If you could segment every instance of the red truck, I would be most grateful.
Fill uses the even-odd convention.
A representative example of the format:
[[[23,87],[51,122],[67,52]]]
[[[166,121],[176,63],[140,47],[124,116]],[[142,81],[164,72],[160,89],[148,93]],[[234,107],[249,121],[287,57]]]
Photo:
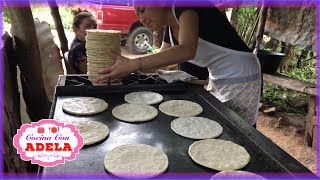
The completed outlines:
[[[111,1],[105,2],[92,0],[87,4],[83,7],[94,15],[97,19],[98,27],[99,29],[114,30],[118,30],[122,32],[121,41],[121,45],[127,44],[132,53],[137,54],[142,54],[147,53],[149,47],[152,47],[153,43],[153,35],[151,30],[145,27],[140,22],[138,17],[135,13],[133,6],[126,2],[117,1],[113,3]]]

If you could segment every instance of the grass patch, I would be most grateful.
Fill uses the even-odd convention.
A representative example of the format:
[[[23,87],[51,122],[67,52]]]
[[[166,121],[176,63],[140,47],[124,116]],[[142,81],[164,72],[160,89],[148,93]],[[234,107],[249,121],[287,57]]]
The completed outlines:
[[[301,93],[296,92],[273,84],[264,83],[263,95],[261,99],[262,102],[276,106],[278,111],[293,113],[297,113],[302,115],[306,115],[308,111],[308,95]],[[316,61],[312,60],[304,61],[300,68],[296,67],[297,62],[296,58],[290,61],[290,66],[289,71],[281,74],[294,78],[295,78],[311,83],[316,83]],[[307,57],[308,60],[311,57]]]
[[[306,115],[308,111],[308,97],[306,94],[300,93],[290,90],[287,89],[280,86],[274,85],[275,84],[264,83],[263,91],[263,95],[261,99],[261,102],[271,105],[276,106],[277,110],[278,111],[291,113],[295,113],[303,115]]]

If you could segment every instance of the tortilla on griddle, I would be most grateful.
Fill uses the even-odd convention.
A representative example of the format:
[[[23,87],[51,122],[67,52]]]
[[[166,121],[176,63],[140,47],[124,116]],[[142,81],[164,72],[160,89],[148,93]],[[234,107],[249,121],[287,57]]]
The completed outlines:
[[[188,152],[193,161],[203,166],[216,170],[220,171],[231,170],[235,170],[240,169],[246,166],[250,161],[250,156],[245,148],[235,143],[228,141],[217,139],[205,139],[207,140],[202,140],[194,142],[189,148]]]
[[[181,117],[176,119],[171,122],[171,128],[175,133],[184,137],[190,138],[193,139],[202,139],[215,138],[221,135],[223,130],[222,126],[218,123],[215,121],[202,117]]]
[[[158,110],[152,106],[144,104],[132,104],[126,103],[115,107],[112,111],[112,115],[118,119],[127,122],[140,122],[149,121],[155,118],[158,114]]]
[[[171,100],[161,103],[159,106],[159,110],[165,114],[176,117],[181,117],[196,116],[202,113],[203,109],[200,105],[194,102],[189,101],[185,100]]]
[[[111,173],[117,176],[125,178],[150,178],[159,175],[164,172],[168,168],[168,164],[169,164],[167,155],[161,150],[149,145],[143,144],[129,144],[125,145],[122,145],[115,148],[106,154],[104,161],[104,165],[106,170]]]
[[[238,170],[235,171],[222,171],[218,173],[217,173],[209,179],[212,180],[217,179],[238,178],[240,177],[241,179],[246,178],[255,180],[258,179],[267,179],[257,174],[251,172]]]
[[[151,105],[156,104],[162,101],[163,100],[163,96],[161,94],[153,92],[147,91],[142,91],[140,92],[132,92],[128,94],[126,94],[124,98],[126,102],[130,103],[141,104],[146,104]]]
[[[65,112],[76,115],[91,115],[99,113],[105,111],[108,107],[108,103],[101,99],[92,97],[75,97],[77,98],[72,98],[68,99],[63,103],[62,108]]]
[[[64,123],[73,124],[82,136],[84,140],[84,145],[90,145],[101,141],[105,139],[109,134],[109,130],[108,126],[102,123],[97,121],[83,120],[69,120]]]

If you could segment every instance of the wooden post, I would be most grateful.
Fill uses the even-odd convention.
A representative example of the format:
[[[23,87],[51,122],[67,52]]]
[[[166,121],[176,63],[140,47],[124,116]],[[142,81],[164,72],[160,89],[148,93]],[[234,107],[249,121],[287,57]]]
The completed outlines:
[[[22,160],[16,152],[15,148],[13,146],[13,136],[17,133],[17,129],[21,127],[20,104],[20,95],[18,90],[16,60],[14,55],[12,38],[6,33],[4,36],[4,79],[5,83],[4,86],[4,109],[3,113],[4,117],[3,122],[4,122],[3,135],[4,140],[3,147],[3,152],[2,150],[4,161],[4,172],[9,173],[27,173],[30,169],[31,165],[27,162]]]
[[[257,15],[255,23],[251,33],[249,39],[247,43],[248,46],[250,46],[251,41],[255,31],[256,31],[257,26],[259,21],[260,11],[259,9],[259,13]]]
[[[318,127],[316,116],[317,116],[316,107],[316,96],[309,95],[309,103],[307,119],[306,126],[305,137],[304,141],[306,144],[314,149],[316,149],[316,137],[317,133],[316,130]]]
[[[58,7],[55,0],[49,0],[49,3],[52,17],[53,17],[55,25],[55,27],[57,31],[60,42],[60,48],[62,52],[62,57],[68,50],[68,41],[65,34],[64,29]]]
[[[266,19],[268,7],[266,7],[263,5],[260,10],[260,14],[258,27],[256,39],[256,43],[255,47],[258,51],[260,49],[260,45],[263,39],[264,30],[265,26]]]
[[[30,7],[6,7],[11,23],[11,29],[13,38],[15,43],[14,46],[15,53],[17,57],[17,63],[21,71],[21,82],[23,90],[23,96],[25,100],[27,107],[27,111],[29,116],[32,121],[36,121],[44,118],[48,118],[50,107],[50,103],[47,96],[44,85],[42,65],[37,37],[33,19],[31,9]]]

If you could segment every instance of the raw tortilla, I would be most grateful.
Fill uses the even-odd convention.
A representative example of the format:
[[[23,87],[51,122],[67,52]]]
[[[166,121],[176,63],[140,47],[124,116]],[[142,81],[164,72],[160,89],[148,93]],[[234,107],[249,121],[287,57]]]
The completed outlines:
[[[79,97],[75,98],[68,99],[63,103],[62,107],[65,112],[76,115],[91,115],[99,113],[105,111],[108,107],[108,103],[101,99],[92,97]]]
[[[126,102],[131,103],[143,104],[147,104],[151,105],[156,104],[162,101],[163,100],[163,96],[161,94],[153,92],[146,91],[142,91],[140,92],[134,92],[127,94],[126,94],[124,98]]]
[[[79,130],[80,135],[82,135],[84,140],[84,145],[90,145],[101,141],[105,139],[109,134],[109,127],[104,124],[100,122],[94,121],[85,121],[77,120],[79,121],[73,120],[67,120],[66,123],[75,125],[76,129]]]
[[[218,179],[229,178],[239,178],[240,176],[240,179],[246,178],[251,179],[267,179],[257,174],[250,172],[238,170],[236,171],[223,171],[218,173],[213,176],[212,176],[210,180]]]
[[[181,117],[176,119],[171,122],[171,128],[175,133],[184,137],[190,138],[193,139],[202,139],[215,138],[221,135],[223,130],[220,124],[212,120],[206,118],[200,117]]]
[[[165,114],[176,117],[181,117],[196,116],[202,113],[203,109],[200,105],[194,102],[189,101],[185,100],[171,100],[161,103],[159,106],[159,110]]]
[[[168,164],[168,158],[164,152],[152,146],[144,144],[129,144],[127,145],[122,145],[115,148],[106,154],[104,161],[104,165],[106,170],[111,173],[117,176],[127,178],[150,178],[158,175],[162,173],[167,170]]]
[[[205,140],[197,141],[192,144],[189,148],[189,156],[197,163],[203,166],[216,170],[220,171],[231,170],[235,170],[240,169],[244,167],[248,164],[250,160],[250,156],[246,149],[239,145],[232,142],[218,139],[207,139]]]
[[[123,121],[130,122],[139,122],[148,121],[154,119],[158,114],[158,110],[152,106],[144,104],[131,104],[125,103],[127,104],[123,104],[116,107],[112,110],[112,115],[118,119]]]

